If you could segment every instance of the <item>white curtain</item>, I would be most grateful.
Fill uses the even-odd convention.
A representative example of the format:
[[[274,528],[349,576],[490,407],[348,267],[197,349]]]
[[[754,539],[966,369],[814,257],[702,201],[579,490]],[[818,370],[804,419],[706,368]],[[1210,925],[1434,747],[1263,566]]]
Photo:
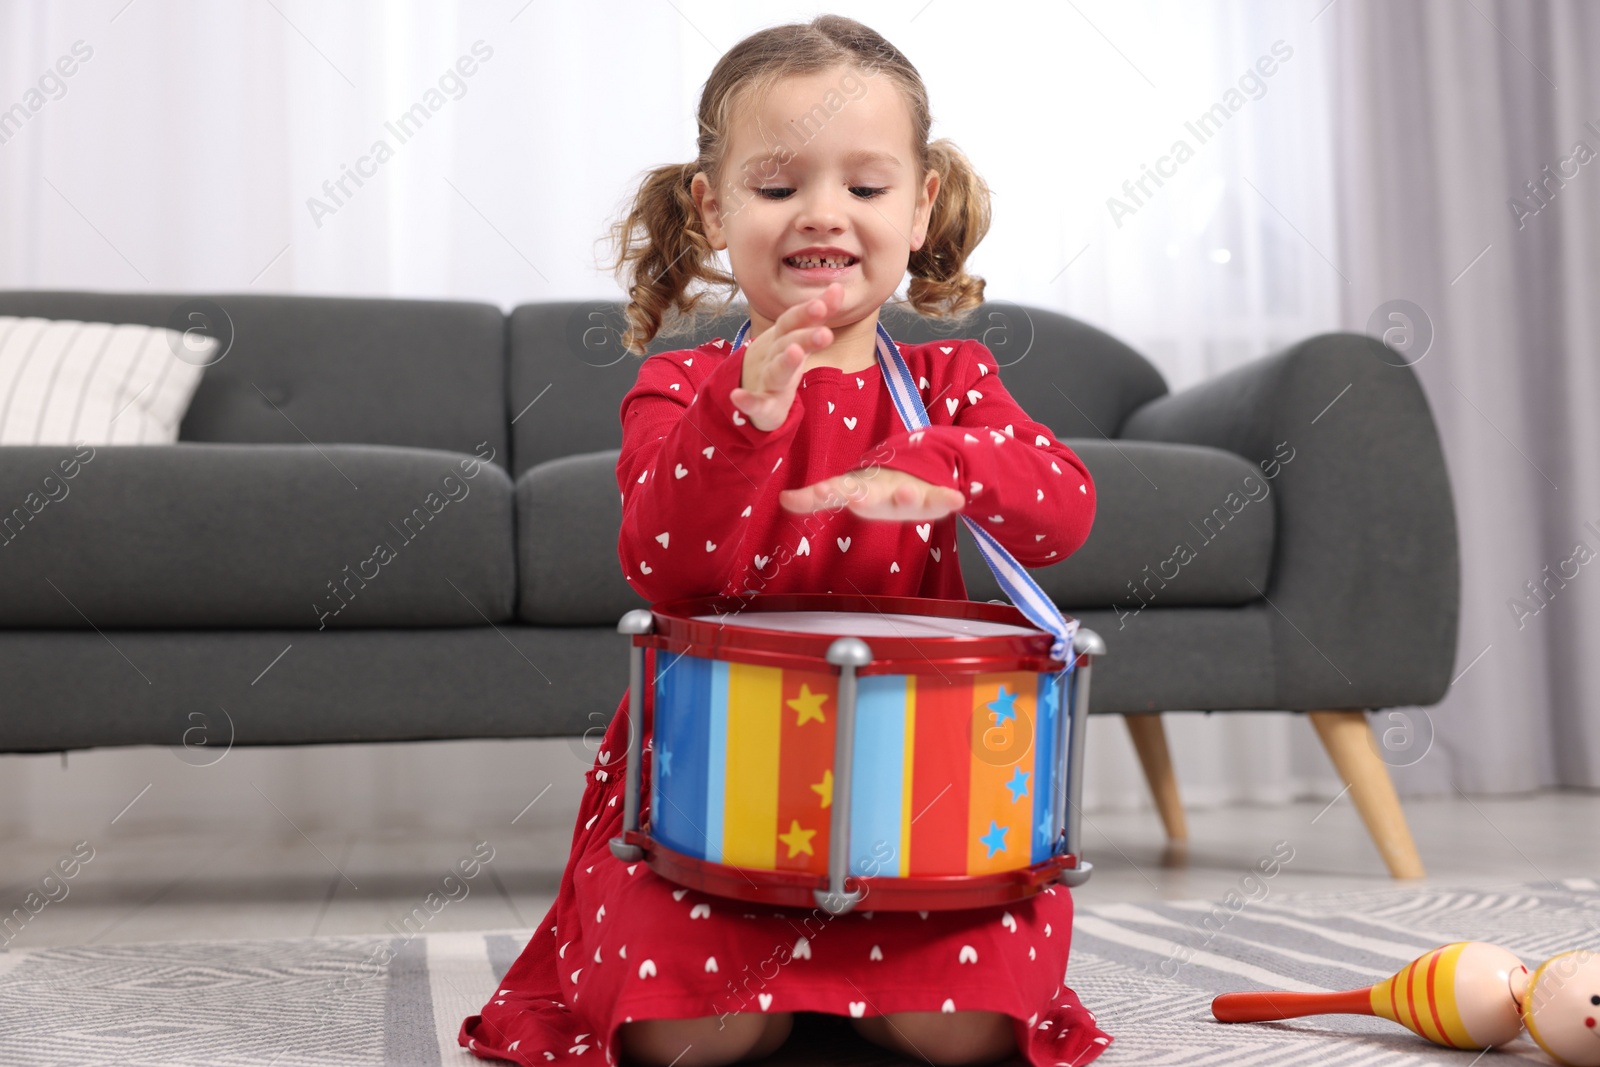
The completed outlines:
[[[355,294],[483,300],[508,308],[529,300],[617,297],[600,239],[644,168],[693,156],[697,93],[718,56],[751,30],[832,10],[871,24],[913,59],[929,88],[937,136],[949,136],[966,151],[995,192],[994,227],[972,261],[991,298],[1055,308],[1105,328],[1147,354],[1175,390],[1339,323],[1349,283],[1336,224],[1330,89],[1337,15],[1324,2],[1012,2],[975,9],[956,0],[782,5],[721,0],[340,4],[139,0],[59,6],[39,1],[0,5],[0,109],[22,102],[28,117],[0,133],[0,287]],[[518,809],[549,780],[558,786],[541,804],[575,803],[580,752],[554,741],[273,750],[229,755],[234,773],[202,779],[163,751],[115,751],[56,757],[0,757],[0,818],[35,827],[91,821],[160,780],[120,824],[277,817],[245,783],[254,781],[302,825],[456,825]],[[1335,795],[1338,783],[1304,721],[1283,714],[1168,715],[1180,782],[1191,805]],[[1149,805],[1121,723],[1098,719],[1090,733],[1088,809]],[[49,73],[76,48],[93,52],[57,85]]]
[[[1573,0],[1457,3],[1411,0],[1385,6],[1340,3],[1328,16],[1338,35],[1337,98],[1342,228],[1352,285],[1341,293],[1345,324],[1361,329],[1375,310],[1399,298],[1413,303],[1418,326],[1432,331],[1432,347],[1415,365],[1440,426],[1460,523],[1463,602],[1455,681],[1442,704],[1427,711],[1437,729],[1436,751],[1409,769],[1403,788],[1513,793],[1547,786],[1600,787],[1600,577],[1600,437],[1595,414],[1600,405],[1600,309],[1600,148],[1599,9]]]

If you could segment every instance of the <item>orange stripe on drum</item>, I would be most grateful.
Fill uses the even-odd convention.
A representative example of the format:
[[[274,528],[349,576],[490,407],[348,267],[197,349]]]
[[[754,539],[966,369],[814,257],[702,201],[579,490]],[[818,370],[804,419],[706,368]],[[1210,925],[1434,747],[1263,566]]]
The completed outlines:
[[[974,679],[970,742],[970,784],[967,847],[967,873],[974,875],[1027,867],[1031,860],[1032,805],[1022,801],[1032,796],[1032,760],[1038,680],[1036,673],[1011,671],[981,674]]]

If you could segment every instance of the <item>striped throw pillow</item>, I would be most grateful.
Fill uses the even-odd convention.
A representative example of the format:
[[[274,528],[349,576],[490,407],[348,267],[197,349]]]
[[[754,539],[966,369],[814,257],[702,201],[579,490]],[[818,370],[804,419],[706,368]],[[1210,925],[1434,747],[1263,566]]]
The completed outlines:
[[[0,316],[0,445],[91,443],[110,445],[175,444],[179,426],[217,342],[208,337],[185,337],[171,329],[141,325]]]

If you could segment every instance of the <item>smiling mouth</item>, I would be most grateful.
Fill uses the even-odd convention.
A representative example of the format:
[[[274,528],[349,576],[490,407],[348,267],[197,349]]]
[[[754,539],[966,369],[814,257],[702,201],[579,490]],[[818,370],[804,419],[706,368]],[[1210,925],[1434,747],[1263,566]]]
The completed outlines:
[[[818,268],[841,269],[859,263],[859,258],[851,256],[825,256],[808,255],[795,257],[787,257],[782,261],[787,265],[800,269],[814,269]]]

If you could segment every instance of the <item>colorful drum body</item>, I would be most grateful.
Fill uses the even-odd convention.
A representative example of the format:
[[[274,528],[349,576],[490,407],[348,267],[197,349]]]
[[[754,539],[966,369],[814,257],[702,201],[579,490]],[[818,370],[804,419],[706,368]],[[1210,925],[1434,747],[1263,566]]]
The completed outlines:
[[[636,845],[656,873],[695,888],[757,902],[810,906],[830,894],[839,911],[870,894],[870,909],[966,908],[1022,898],[1059,879],[1074,884],[1087,874],[1069,837],[1069,813],[1078,803],[1072,756],[1083,745],[1077,681],[1086,681],[1087,655],[1066,663],[1048,657],[1053,638],[1008,604],[836,594],[782,594],[676,600],[652,608],[650,632],[635,634],[635,648],[654,648],[653,669],[638,687],[648,706],[646,740],[652,751],[647,826],[625,833],[616,845]],[[847,636],[871,655],[852,667],[829,662],[830,649]]]

